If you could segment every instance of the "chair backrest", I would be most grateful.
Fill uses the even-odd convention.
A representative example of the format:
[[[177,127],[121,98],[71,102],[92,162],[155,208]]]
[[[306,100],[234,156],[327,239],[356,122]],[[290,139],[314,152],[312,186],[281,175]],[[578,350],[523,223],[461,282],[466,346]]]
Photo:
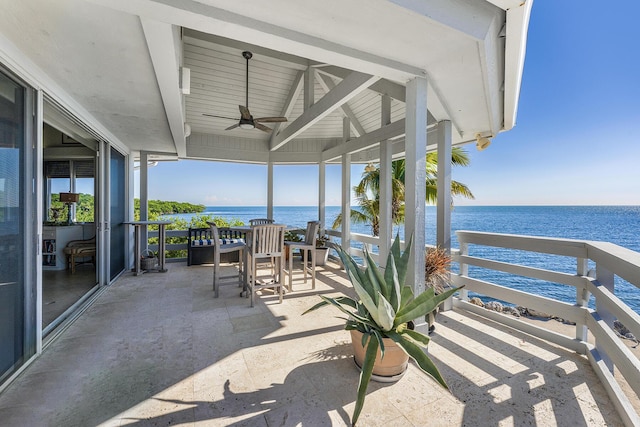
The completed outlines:
[[[251,237],[252,241],[251,246],[251,252],[256,258],[267,257],[277,257],[282,256],[284,244],[284,235],[285,225],[277,224],[267,224],[261,225],[253,226],[251,230]]]
[[[311,245],[315,246],[319,228],[320,226],[320,222],[318,221],[310,221],[307,223],[307,227],[305,235],[305,244]]]
[[[214,224],[210,224],[211,238],[216,249],[217,250],[219,250],[220,246],[220,233],[218,227]]]
[[[274,222],[274,220],[273,219],[261,218],[257,218],[255,219],[251,219],[249,220],[250,224],[250,226],[268,224],[273,224]]]

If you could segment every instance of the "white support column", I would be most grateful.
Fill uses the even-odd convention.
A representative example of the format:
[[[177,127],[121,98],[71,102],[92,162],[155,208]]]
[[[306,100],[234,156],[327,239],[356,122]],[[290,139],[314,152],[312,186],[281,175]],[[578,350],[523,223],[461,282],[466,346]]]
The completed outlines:
[[[318,218],[320,222],[321,226],[320,233],[323,234],[326,227],[326,165],[326,161],[321,161],[319,164],[318,174],[319,178],[318,199]]]
[[[389,252],[391,239],[393,238],[392,203],[393,198],[392,189],[392,152],[390,140],[384,140],[380,142],[380,164],[379,187],[380,191],[379,210],[380,217],[379,230],[379,264],[384,266]],[[381,127],[391,123],[391,98],[387,95],[383,95],[381,99]]]
[[[273,219],[273,209],[274,187],[273,164],[270,159],[267,164],[267,218]]]
[[[351,153],[342,154],[342,177],[341,181],[342,185],[342,211],[341,244],[343,249],[349,253],[350,253],[350,213],[351,209],[350,205],[351,201]],[[343,138],[346,143],[350,136],[350,122],[348,118],[343,118]]]
[[[451,207],[452,203],[451,188],[451,165],[452,143],[452,129],[450,121],[446,120],[438,122],[437,131],[437,154],[438,158],[437,179],[437,214],[436,225],[437,231],[436,240],[436,244],[450,255],[451,251]],[[442,310],[451,310],[454,304],[451,297],[444,302]]]
[[[303,105],[304,110],[306,110],[312,106],[315,102],[315,96],[314,92],[315,88],[315,68],[309,66],[304,73],[304,78]]]
[[[405,240],[413,235],[412,255],[409,262],[406,284],[413,287],[415,296],[425,291],[425,280],[424,276],[425,260],[424,250],[425,246],[425,207],[426,189],[425,185],[426,175],[427,114],[427,79],[418,77],[406,83],[406,127],[405,146],[406,158],[405,181]]]
[[[148,219],[148,153],[142,150],[140,153],[140,178],[139,176],[140,187],[139,191],[140,197],[140,221],[147,221]],[[141,249],[143,250],[148,249],[148,226],[141,226]]]
[[[438,122],[437,131],[437,154],[438,158],[437,179],[437,245],[443,249],[449,254],[451,250],[451,206],[452,202],[451,189],[451,176],[452,136],[452,129],[450,121],[447,120]]]

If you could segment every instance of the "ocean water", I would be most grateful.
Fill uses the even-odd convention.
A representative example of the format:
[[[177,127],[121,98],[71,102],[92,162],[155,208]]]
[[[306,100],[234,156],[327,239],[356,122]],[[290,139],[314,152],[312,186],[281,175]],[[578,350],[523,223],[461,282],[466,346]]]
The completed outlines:
[[[640,206],[484,206],[480,207],[458,206],[452,210],[452,247],[458,248],[455,230],[466,230],[611,242],[640,253]],[[470,276],[526,291],[535,289],[536,293],[566,302],[575,303],[575,291],[572,287],[470,267]],[[529,266],[573,273],[577,270],[575,259],[518,251],[471,247],[471,254]],[[313,206],[290,207],[279,206],[274,208],[274,218],[276,222],[294,226],[305,227],[308,220],[318,219],[318,208]],[[252,207],[207,207],[203,214],[238,219],[248,224],[249,219],[266,217],[266,206]],[[615,294],[635,311],[640,314],[640,289],[616,277]],[[430,205],[426,210],[425,236],[427,244],[436,244],[436,208]],[[340,210],[339,206],[326,207],[326,225],[329,229]],[[352,232],[371,234],[369,225],[351,224]],[[187,219],[194,214],[173,215]],[[394,227],[394,233],[399,232],[402,238],[403,229]]]

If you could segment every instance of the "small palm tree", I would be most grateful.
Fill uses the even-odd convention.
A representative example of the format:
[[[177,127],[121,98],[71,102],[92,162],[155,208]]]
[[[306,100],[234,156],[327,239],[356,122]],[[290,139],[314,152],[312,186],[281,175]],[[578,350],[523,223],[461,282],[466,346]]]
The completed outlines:
[[[354,223],[371,224],[373,236],[378,236],[380,220],[379,215],[380,171],[378,167],[370,172],[364,172],[361,180],[354,190],[360,210],[352,209],[350,217]],[[392,221],[395,226],[404,222],[405,178],[405,160],[401,159],[392,162],[391,176],[392,184]],[[426,203],[433,204],[437,203],[437,152],[431,152],[426,155]],[[453,147],[451,163],[455,166],[467,166],[471,163],[467,152],[459,147]],[[452,180],[451,191],[454,196],[460,196],[471,199],[475,199],[467,185]],[[331,227],[335,229],[341,227],[343,215],[339,214]]]

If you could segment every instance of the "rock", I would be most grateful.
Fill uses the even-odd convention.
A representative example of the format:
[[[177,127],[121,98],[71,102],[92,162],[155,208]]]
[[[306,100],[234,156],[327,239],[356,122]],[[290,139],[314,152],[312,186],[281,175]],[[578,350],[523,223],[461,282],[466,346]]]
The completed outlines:
[[[542,312],[529,308],[527,310],[529,316],[533,317],[546,318],[551,318],[551,316],[549,314]]]
[[[620,337],[638,342],[638,341],[635,336],[631,333],[629,329],[624,326],[619,320],[615,320],[614,323],[614,330]]]
[[[519,312],[520,316],[527,316],[528,314],[528,310],[526,307],[522,306],[517,306],[516,309]]]
[[[470,303],[478,306],[483,307],[485,306],[483,302],[480,298],[476,297],[474,297],[469,300]]]
[[[516,317],[520,317],[520,311],[516,308],[508,306],[505,307],[504,306],[502,312],[506,314],[510,314]]]
[[[487,303],[486,303],[484,307],[489,310],[492,310],[498,312],[502,312],[503,310],[503,305],[500,303],[496,301],[491,301]]]

